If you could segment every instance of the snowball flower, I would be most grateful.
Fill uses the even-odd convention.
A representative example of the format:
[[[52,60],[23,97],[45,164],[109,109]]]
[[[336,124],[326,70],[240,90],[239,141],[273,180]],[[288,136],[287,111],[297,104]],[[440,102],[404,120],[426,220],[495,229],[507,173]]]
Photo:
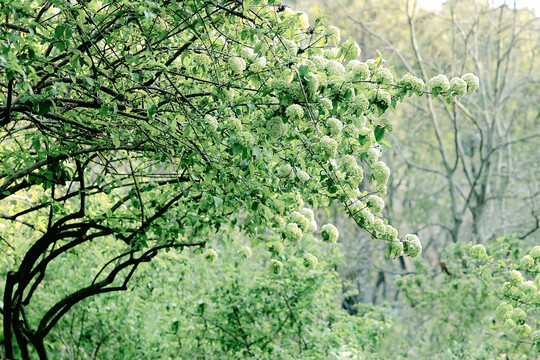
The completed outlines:
[[[393,81],[393,77],[389,69],[381,67],[378,67],[374,72],[372,76],[372,80],[376,81],[378,83],[387,84],[391,84]]]
[[[513,270],[509,272],[510,280],[515,283],[522,283],[525,281],[521,272],[517,270]]]
[[[528,336],[531,332],[531,327],[527,324],[523,324],[519,326],[518,327],[516,330],[516,335],[521,338],[524,338]]]
[[[337,141],[328,136],[323,136],[320,141],[320,147],[324,155],[328,158],[333,158],[337,155],[337,151],[338,145]]]
[[[374,59],[369,59],[365,62],[371,72],[373,72],[377,66],[377,61]]]
[[[351,60],[347,65],[346,69],[348,73],[349,80],[365,80],[369,78],[371,74],[369,68],[366,63],[361,62],[357,60]]]
[[[520,324],[524,323],[527,317],[527,315],[525,311],[519,308],[514,308],[516,309],[513,309],[509,315],[510,315],[510,317],[515,323]]]
[[[372,100],[372,101],[377,103],[380,107],[386,108],[390,106],[391,104],[391,95],[387,92],[383,90],[379,89],[378,90],[377,89],[373,95]]]
[[[287,240],[291,242],[298,242],[302,237],[302,231],[299,226],[295,223],[293,223],[295,222],[287,224],[287,225],[283,231],[282,236]]]
[[[256,55],[254,53],[253,49],[246,47],[245,47],[240,50],[240,56],[245,59],[248,60],[252,60],[254,59]]]
[[[520,259],[520,267],[525,270],[533,266],[534,266],[534,260],[530,255],[526,255]]]
[[[303,258],[303,264],[306,269],[314,269],[316,266],[318,262],[318,258],[313,255],[309,253],[306,253]]]
[[[304,77],[305,81],[303,84],[308,94],[315,94],[319,87],[320,83],[319,81],[319,77],[315,74],[310,72]]]
[[[289,217],[291,222],[296,223],[301,230],[302,232],[306,232],[309,227],[310,220],[305,217],[299,212],[295,211],[291,213]]]
[[[212,249],[207,249],[204,254],[204,259],[211,264],[213,264],[217,258],[218,256],[218,254]]]
[[[345,55],[345,59],[348,60],[353,60],[357,59],[360,55],[361,54],[361,50],[359,46],[356,42],[350,43],[349,44],[349,40],[346,41],[346,42],[342,44],[342,48],[341,52]]]
[[[296,173],[296,174],[298,178],[301,182],[305,182],[309,181],[311,177],[310,176],[308,173],[302,170],[298,170]]]
[[[381,152],[379,148],[374,146],[371,146],[367,151],[368,159],[370,163],[374,163],[378,161],[379,157],[381,156]]]
[[[274,242],[267,243],[266,245],[271,253],[276,256],[281,255],[284,250],[284,244],[278,241],[274,241]]]
[[[422,247],[421,243],[419,239],[416,235],[412,234],[409,234],[404,236],[402,240],[404,244],[404,249],[407,254],[411,257],[415,257],[421,253]]]
[[[278,275],[282,272],[283,268],[283,264],[280,261],[272,259],[270,263],[270,268],[273,273],[277,275]]]
[[[295,41],[288,39],[283,39],[282,41],[286,48],[288,53],[293,56],[296,56],[298,52],[298,46]]]
[[[307,14],[303,12],[299,12],[296,14],[299,14],[298,18],[300,29],[304,30],[308,29],[310,25],[309,23],[309,19]]]
[[[467,92],[467,87],[468,87],[466,82],[460,78],[456,77],[455,77],[450,80],[450,89],[452,90],[452,94],[455,96],[462,96],[466,94]]]
[[[336,59],[339,51],[338,48],[329,48],[323,50],[323,56],[327,59],[331,60],[332,59]]]
[[[461,78],[463,80],[467,83],[467,92],[469,93],[473,92],[477,90],[479,86],[479,78],[473,74],[471,73],[466,73],[468,74],[464,74]]]
[[[363,169],[357,164],[356,160],[353,156],[349,155],[345,155],[342,160],[342,167],[349,177],[359,182],[362,181],[363,177]]]
[[[327,224],[321,227],[321,235],[324,241],[332,244],[336,242],[339,236],[339,232],[337,228],[333,225],[331,224]]]
[[[385,204],[383,200],[383,199],[376,195],[370,195],[367,200],[367,205],[373,213],[381,213],[384,209]]]
[[[312,60],[315,65],[319,70],[323,70],[326,69],[327,63],[328,65],[329,60],[323,57],[319,56],[316,56],[312,58]]]
[[[331,110],[333,109],[333,105],[331,100],[327,98],[323,98],[319,100],[319,103],[322,108],[327,110]]]
[[[375,219],[371,225],[372,229],[377,231],[383,234],[385,233],[386,229],[385,225],[382,219]]]
[[[236,136],[237,139],[240,144],[245,147],[250,147],[254,145],[255,144],[255,140],[253,136],[250,132],[246,131],[240,131]]]
[[[445,92],[449,90],[450,88],[450,83],[446,75],[440,74],[430,79],[428,83],[431,87],[432,89],[439,88],[441,92]]]
[[[509,317],[513,309],[512,305],[505,302],[502,302],[502,303],[498,305],[495,312],[496,316],[499,320],[503,320]]]
[[[333,136],[340,136],[342,132],[343,126],[342,122],[336,118],[332,117],[333,118],[328,119],[326,123],[327,126],[330,134]]]
[[[372,166],[372,170],[374,178],[379,184],[386,184],[390,174],[390,170],[383,161],[378,161]]]
[[[212,133],[216,132],[218,127],[218,123],[216,119],[212,116],[208,114],[204,116],[204,118],[205,126],[208,131]]]
[[[286,134],[288,129],[288,125],[284,123],[283,122],[281,117],[274,117],[272,118],[266,122],[266,127],[267,133],[270,137],[274,139],[278,139]]]
[[[477,244],[477,245],[472,246],[470,250],[470,256],[475,259],[479,260],[485,258],[487,255],[485,247],[481,244]]]
[[[530,256],[535,259],[540,259],[540,246],[535,246],[529,253]]]
[[[246,63],[244,59],[240,57],[230,57],[228,61],[229,66],[232,72],[237,74],[241,74],[246,68]]]
[[[344,75],[345,71],[345,69],[343,65],[339,62],[335,60],[330,60],[327,65],[326,68],[327,72],[329,76],[338,76],[340,77]]]
[[[394,227],[390,225],[386,225],[386,228],[385,237],[389,240],[393,241],[397,239],[398,235],[398,231]]]
[[[409,89],[416,93],[419,96],[423,95],[425,85],[423,80],[417,77],[410,74],[405,74],[402,78],[399,83],[407,89]]]
[[[369,102],[367,98],[362,94],[358,94],[351,99],[351,104],[352,106],[356,111],[365,112],[368,110],[369,106]]]
[[[335,44],[339,43],[341,39],[340,29],[334,26],[330,25],[326,30],[326,34],[329,41],[333,42]]]
[[[304,112],[303,107],[297,104],[293,104],[289,106],[288,106],[285,112],[286,116],[291,120],[300,119],[304,116]]]
[[[290,176],[292,169],[291,165],[287,163],[282,165],[278,168],[277,173],[279,177],[286,177]]]
[[[250,67],[250,71],[251,70],[254,72],[258,72],[262,70],[266,67],[267,62],[265,57],[263,56],[260,57],[254,60]]]
[[[525,282],[521,284],[521,288],[526,294],[531,295],[535,294],[537,292],[537,288],[533,282],[531,281],[525,281]]]
[[[391,246],[392,246],[391,254],[396,258],[402,256],[404,253],[404,247],[402,242],[398,241],[393,241]]]
[[[209,56],[205,54],[195,54],[194,57],[194,59],[198,64],[207,66],[211,64],[211,60]]]

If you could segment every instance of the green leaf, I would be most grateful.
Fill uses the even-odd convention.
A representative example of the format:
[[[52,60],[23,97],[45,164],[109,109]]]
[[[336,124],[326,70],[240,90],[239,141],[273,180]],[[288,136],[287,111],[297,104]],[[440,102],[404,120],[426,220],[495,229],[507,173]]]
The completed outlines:
[[[382,140],[384,138],[385,134],[385,129],[384,127],[376,126],[374,132],[375,138],[378,142]]]

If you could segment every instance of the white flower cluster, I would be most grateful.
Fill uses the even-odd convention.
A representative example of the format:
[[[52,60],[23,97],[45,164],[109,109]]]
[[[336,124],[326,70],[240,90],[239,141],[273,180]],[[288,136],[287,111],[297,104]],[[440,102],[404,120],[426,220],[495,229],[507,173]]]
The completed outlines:
[[[380,151],[379,147],[371,146],[367,151],[368,160],[370,163],[374,163],[377,162],[381,155],[381,151]]]
[[[363,176],[364,176],[362,167],[358,164],[355,158],[351,155],[346,155],[341,159],[342,168],[349,177],[356,182],[359,182],[363,180]]]
[[[240,56],[246,60],[253,60],[256,56],[253,50],[254,49],[252,49],[248,47],[245,47],[240,50]]]
[[[486,258],[487,255],[485,247],[481,244],[477,244],[473,246],[472,246],[469,252],[470,256],[475,259],[480,260]]]
[[[299,242],[302,237],[302,231],[298,225],[293,222],[288,224],[285,228],[282,233],[283,238],[291,242]]]
[[[211,64],[211,60],[209,56],[206,54],[196,54],[194,55],[194,59],[199,65],[203,65],[207,66]]]
[[[379,89],[378,89],[374,92],[373,93],[372,98],[372,102],[375,102],[379,104],[379,106],[387,108],[391,105],[391,95],[387,92],[383,90]]]
[[[288,53],[293,56],[296,56],[298,52],[298,46],[296,42],[290,39],[283,39],[282,41],[286,48]]]
[[[238,132],[242,130],[243,129],[243,125],[240,119],[237,118],[232,116],[227,119],[228,126],[233,130],[236,132]]]
[[[298,16],[299,26],[300,24],[300,29],[305,30],[307,30],[308,29],[310,25],[309,22],[309,18],[307,14],[303,12],[299,12],[296,14],[300,14]]]
[[[268,248],[269,252],[276,256],[278,256],[282,254],[284,250],[284,245],[282,242],[278,241],[274,241],[266,244],[266,245]]]
[[[287,164],[283,164],[277,168],[277,175],[280,177],[284,178],[285,177],[289,177],[291,174],[292,168],[290,164],[286,163]]]
[[[327,120],[326,124],[329,132],[331,136],[336,137],[336,138],[341,136],[342,132],[343,126],[342,122],[336,118],[332,117]]]
[[[378,64],[376,60],[374,59],[369,59],[365,62],[371,72],[373,72],[376,68]]]
[[[352,60],[347,64],[346,68],[348,75],[348,77],[350,81],[357,80],[365,80],[369,78],[371,74],[369,68],[366,63],[361,62],[357,60]]]
[[[441,92],[445,92],[449,90],[450,88],[450,83],[447,77],[443,74],[440,74],[430,79],[428,82],[432,89],[439,88]]]
[[[452,95],[457,97],[461,97],[467,93],[467,83],[463,80],[461,78],[455,77],[450,80],[450,90],[452,91]]]
[[[388,68],[379,67],[374,71],[372,76],[372,80],[378,83],[387,84],[391,84],[393,81],[393,76]]]
[[[327,72],[329,76],[334,76],[341,77],[345,74],[345,69],[343,65],[339,62],[335,60],[330,60],[327,65],[326,68]]]
[[[338,145],[337,141],[330,137],[325,135],[321,139],[319,144],[322,152],[325,156],[327,158],[335,158],[337,154],[337,151]]]
[[[308,229],[308,232],[313,232],[317,230],[317,224],[315,220],[313,211],[311,209],[307,208],[302,208],[300,212],[302,215],[310,221],[310,225]]]
[[[411,90],[419,96],[423,95],[424,90],[425,86],[424,81],[421,79],[408,73],[407,74],[403,76],[399,83],[399,84],[403,86],[407,89]]]
[[[346,60],[355,60],[360,56],[361,52],[361,50],[359,46],[356,42],[350,43],[348,39],[347,41],[342,44],[342,47],[341,52],[343,53]]]
[[[255,140],[252,134],[248,131],[242,131],[238,133],[237,132],[236,137],[239,143],[243,146],[247,148],[251,147],[255,144]]]
[[[367,111],[369,107],[369,102],[367,98],[364,95],[360,93],[352,98],[351,100],[351,104],[353,108],[355,110],[363,113]]]
[[[323,50],[323,54],[324,58],[329,59],[327,60],[335,59],[338,57],[339,49],[336,47],[332,48],[328,48]]]
[[[382,212],[384,210],[385,204],[383,200],[383,199],[376,195],[372,195],[367,198],[367,204],[369,208],[370,208],[372,212],[377,214]]]
[[[310,72],[304,77],[305,81],[303,84],[305,86],[307,94],[315,94],[317,91],[320,85],[319,78],[316,74]]]
[[[377,161],[372,167],[372,170],[374,178],[377,182],[377,183],[382,185],[386,184],[390,174],[390,170],[385,163],[381,161]]]
[[[412,234],[408,234],[403,237],[402,240],[404,244],[404,250],[410,257],[414,257],[418,256],[421,252],[422,248],[422,246],[419,239],[417,235]]]
[[[229,66],[232,72],[236,74],[241,74],[246,68],[246,62],[243,58],[239,57],[230,57],[228,61]]]
[[[393,241],[394,241],[397,239],[398,235],[398,231],[394,227],[390,225],[386,225],[386,231],[385,236],[388,240]]]
[[[332,244],[336,242],[338,240],[339,236],[339,232],[337,228],[334,225],[330,224],[326,224],[322,226],[321,231],[321,235],[324,241]]]
[[[306,253],[303,258],[303,264],[306,269],[314,269],[318,263],[318,258],[313,255],[309,253]]]
[[[283,122],[281,117],[276,116],[267,121],[266,126],[267,133],[270,137],[274,139],[278,139],[286,134],[288,129],[288,125],[284,123]]]
[[[464,74],[461,78],[463,80],[467,83],[467,92],[469,93],[473,92],[477,90],[479,86],[479,78],[473,74],[471,73],[466,73],[468,74]]]
[[[265,57],[263,56],[261,56],[254,60],[250,67],[250,71],[251,70],[254,72],[258,72],[262,70],[266,67],[267,61]]]
[[[322,108],[327,110],[331,110],[333,109],[333,105],[331,100],[327,98],[321,98],[319,101],[320,104]]]
[[[216,132],[218,127],[218,123],[216,119],[212,116],[208,114],[204,116],[204,120],[206,128],[209,132],[214,133]]]
[[[310,225],[310,220],[308,219],[298,211],[293,211],[289,216],[290,221],[297,224],[301,231],[304,233],[309,229]]]
[[[398,241],[393,241],[391,245],[392,247],[391,254],[395,256],[396,258],[402,256],[404,253],[404,246],[402,242]]]
[[[323,57],[319,56],[316,56],[312,58],[313,63],[314,63],[318,70],[325,70],[329,61],[329,60]]]
[[[299,119],[300,119],[304,116],[304,112],[303,107],[297,104],[293,104],[289,106],[288,106],[285,112],[286,116],[292,121]]]
[[[308,173],[302,170],[297,170],[296,174],[298,178],[301,182],[306,182],[310,180],[311,178]]]
[[[326,30],[326,34],[329,41],[332,42],[337,45],[341,40],[341,38],[340,29],[334,26],[331,26],[330,24]]]

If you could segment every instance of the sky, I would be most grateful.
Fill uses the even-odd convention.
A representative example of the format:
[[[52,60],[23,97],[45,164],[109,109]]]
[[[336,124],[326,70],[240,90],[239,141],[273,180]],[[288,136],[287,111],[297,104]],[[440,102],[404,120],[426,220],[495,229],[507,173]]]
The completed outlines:
[[[540,16],[540,0],[515,0],[517,8],[527,8],[533,10],[536,16]],[[419,5],[424,8],[430,10],[436,11],[441,9],[442,4],[446,0],[417,0]],[[514,0],[487,0],[496,7],[504,3],[506,3],[509,7],[513,8]]]

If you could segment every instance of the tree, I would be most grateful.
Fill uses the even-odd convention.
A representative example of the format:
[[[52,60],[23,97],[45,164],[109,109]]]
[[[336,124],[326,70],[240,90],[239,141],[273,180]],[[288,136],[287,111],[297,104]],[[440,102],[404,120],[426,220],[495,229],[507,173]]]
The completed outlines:
[[[382,115],[407,95],[424,94],[424,83],[411,75],[396,84],[390,71],[382,66],[380,58],[359,62],[360,47],[350,38],[340,46],[340,30],[316,19],[311,27],[306,16],[280,5],[258,1],[190,1],[178,3],[165,0],[158,2],[47,2],[40,6],[33,2],[7,1],[0,4],[2,40],[0,108],[2,112],[0,191],[3,246],[10,264],[3,292],[3,323],[5,356],[28,358],[34,349],[41,359],[48,356],[43,340],[74,305],[95,295],[125,290],[139,265],[152,260],[160,251],[195,249],[212,262],[218,255],[210,244],[233,230],[243,232],[256,243],[296,242],[316,228],[308,207],[324,207],[335,201],[372,237],[389,243],[388,254],[417,256],[422,247],[416,234],[402,237],[381,216],[385,204],[378,195],[384,194],[390,169],[379,158],[390,123]],[[65,292],[51,297],[47,309],[32,309],[33,298],[52,276],[47,267],[69,253],[97,257],[108,255],[93,272],[80,275],[84,284],[66,282]],[[472,74],[446,88],[432,83],[431,90],[449,99],[475,89],[477,82]],[[338,239],[338,230],[329,223],[321,228],[320,236],[331,244]],[[315,266],[318,259],[310,254],[303,259],[307,268]],[[86,253],[101,244],[102,254]],[[277,272],[282,265],[275,260],[272,264]]]

